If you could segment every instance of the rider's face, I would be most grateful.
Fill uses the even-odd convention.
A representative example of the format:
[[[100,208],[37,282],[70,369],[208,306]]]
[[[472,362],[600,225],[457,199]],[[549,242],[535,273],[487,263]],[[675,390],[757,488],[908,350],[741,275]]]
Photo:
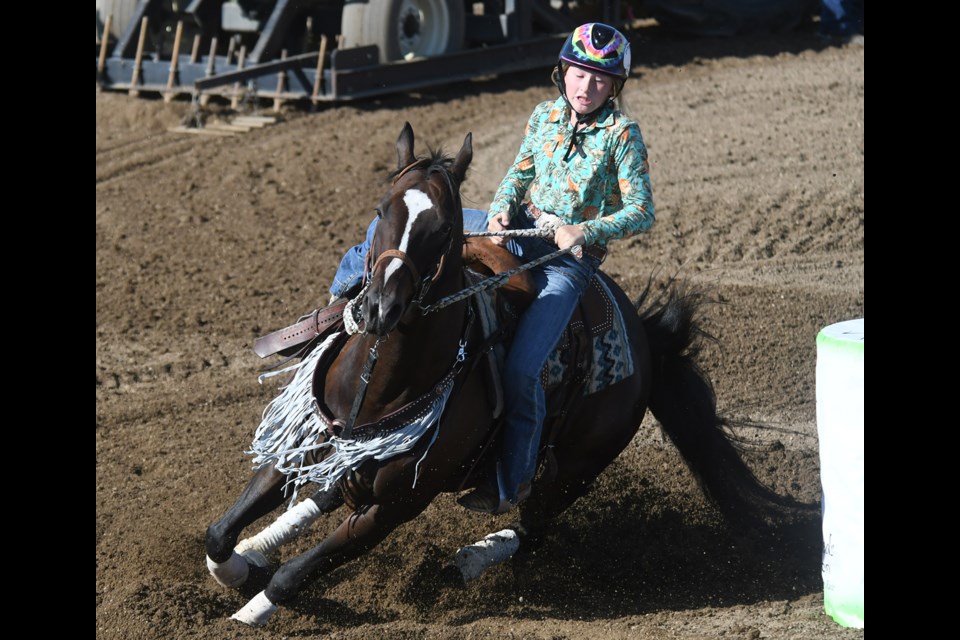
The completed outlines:
[[[614,79],[608,75],[593,73],[579,67],[570,65],[564,75],[567,99],[576,113],[583,115],[588,114],[603,105],[612,93],[614,85]]]

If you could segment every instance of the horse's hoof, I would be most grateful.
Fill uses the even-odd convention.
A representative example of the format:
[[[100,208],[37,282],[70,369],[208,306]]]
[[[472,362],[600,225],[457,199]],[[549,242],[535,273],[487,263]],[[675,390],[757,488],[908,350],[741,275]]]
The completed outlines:
[[[230,618],[251,626],[261,627],[265,625],[276,610],[277,606],[271,603],[262,590],[242,608]]]
[[[207,556],[206,561],[208,570],[218,583],[223,586],[229,588],[236,588],[242,585],[246,581],[249,574],[249,566],[246,559],[235,552],[230,557],[225,563],[217,563]]]

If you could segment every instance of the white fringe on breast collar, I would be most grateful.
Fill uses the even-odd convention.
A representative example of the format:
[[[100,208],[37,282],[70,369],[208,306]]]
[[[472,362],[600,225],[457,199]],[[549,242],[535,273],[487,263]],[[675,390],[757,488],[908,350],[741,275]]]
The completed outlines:
[[[430,406],[402,427],[386,434],[379,434],[366,441],[348,440],[332,437],[323,442],[319,440],[332,431],[317,409],[313,393],[314,370],[323,353],[337,337],[335,332],[298,364],[289,369],[296,371],[292,380],[265,409],[262,420],[255,433],[251,448],[247,453],[254,456],[253,463],[256,470],[270,464],[289,478],[284,487],[285,494],[292,488],[293,492],[288,508],[295,504],[301,487],[313,481],[326,491],[349,472],[356,469],[368,459],[385,460],[411,450],[423,434],[440,419],[453,386],[453,377]],[[415,469],[413,486],[416,486],[420,465],[439,434],[437,429]],[[322,461],[314,464],[307,464],[308,455],[314,452],[313,459]]]

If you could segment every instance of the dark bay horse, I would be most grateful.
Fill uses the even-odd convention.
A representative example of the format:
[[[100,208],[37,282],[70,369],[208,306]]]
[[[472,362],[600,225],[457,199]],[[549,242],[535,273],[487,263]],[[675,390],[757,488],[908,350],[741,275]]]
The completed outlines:
[[[376,207],[380,220],[369,255],[371,278],[355,304],[362,332],[336,338],[343,347],[330,350],[323,368],[326,377],[312,379],[317,396],[308,400],[306,416],[322,415],[320,432],[293,430],[290,453],[260,467],[235,505],[206,531],[207,566],[221,584],[236,586],[246,578],[250,563],[261,563],[259,554],[299,534],[312,519],[347,506],[341,524],[317,546],[278,567],[267,587],[233,617],[255,626],[265,623],[278,606],[291,601],[306,582],[366,553],[399,526],[420,514],[439,493],[463,490],[476,484],[475,470],[495,425],[493,402],[482,367],[469,366],[484,341],[466,298],[427,314],[422,309],[466,287],[462,262],[463,218],[459,190],[473,156],[470,134],[454,159],[435,152],[429,157],[415,157],[413,129],[407,123],[397,140],[398,168],[390,188]],[[538,539],[556,516],[571,505],[632,440],[649,406],[710,498],[728,515],[747,515],[778,501],[778,497],[760,484],[739,457],[716,410],[712,385],[696,364],[696,346],[701,333],[695,316],[703,298],[675,290],[666,301],[642,312],[603,274],[624,319],[634,365],[633,375],[565,406],[564,420],[554,420],[543,432],[551,447],[550,474],[540,474],[530,498],[519,505],[519,541]],[[405,438],[399,453],[347,459],[345,469],[319,482],[320,490],[285,513],[252,543],[237,544],[241,530],[290,499],[289,482],[317,481],[304,471],[348,454],[353,438],[375,440],[403,415],[418,417],[432,413],[441,416],[423,427],[420,436]]]

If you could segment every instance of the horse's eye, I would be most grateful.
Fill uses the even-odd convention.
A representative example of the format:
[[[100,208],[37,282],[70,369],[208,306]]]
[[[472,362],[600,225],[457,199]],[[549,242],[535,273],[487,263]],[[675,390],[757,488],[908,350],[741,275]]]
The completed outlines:
[[[449,234],[451,232],[452,228],[452,223],[447,222],[443,224],[441,228],[441,232],[445,234]]]

